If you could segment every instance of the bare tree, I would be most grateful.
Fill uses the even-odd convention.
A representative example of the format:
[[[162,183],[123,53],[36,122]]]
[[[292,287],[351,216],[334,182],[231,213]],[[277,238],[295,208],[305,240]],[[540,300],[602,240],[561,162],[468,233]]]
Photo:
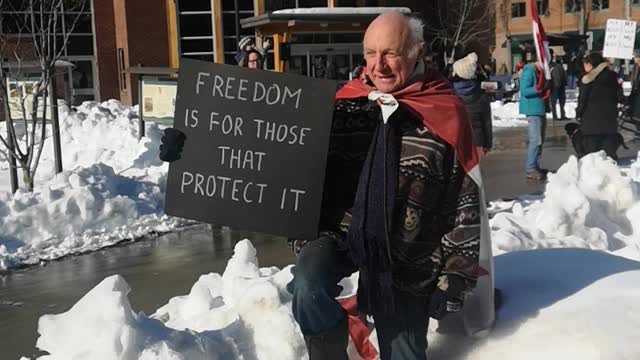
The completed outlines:
[[[428,22],[425,28],[427,32],[431,37],[431,45],[439,43],[444,50],[443,54],[445,63],[454,59],[457,50],[464,47],[474,40],[486,38],[493,32],[493,26],[491,25],[495,20],[495,2],[490,0],[434,0],[434,15],[431,17],[432,21]]]
[[[49,95],[56,76],[56,64],[64,55],[70,37],[88,2],[81,0],[0,0],[0,90],[4,107],[7,138],[0,134],[0,154],[12,162],[22,171],[24,186],[31,192],[34,188],[34,180],[45,142],[47,129],[47,117],[57,110],[57,104],[52,104],[50,114],[47,113]],[[20,86],[20,79],[28,74],[36,73],[35,81],[30,87]],[[17,96],[19,114],[12,114],[10,103],[11,98]],[[10,80],[16,80],[15,88],[6,86]],[[20,127],[24,130],[19,137],[16,129]]]

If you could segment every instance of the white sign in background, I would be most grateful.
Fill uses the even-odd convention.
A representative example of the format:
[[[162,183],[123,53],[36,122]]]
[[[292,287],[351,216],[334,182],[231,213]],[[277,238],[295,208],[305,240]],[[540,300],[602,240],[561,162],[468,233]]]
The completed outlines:
[[[616,19],[608,19],[607,21],[603,53],[603,57],[617,58],[624,59],[629,59],[633,58],[636,29],[637,25],[635,21]]]

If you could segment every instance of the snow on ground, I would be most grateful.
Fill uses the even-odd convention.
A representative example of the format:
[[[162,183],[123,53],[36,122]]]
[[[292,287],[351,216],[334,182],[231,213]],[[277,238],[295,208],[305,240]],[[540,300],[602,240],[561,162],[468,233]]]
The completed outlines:
[[[495,255],[507,252],[544,248],[563,247],[585,248],[612,252],[640,260],[640,177],[640,158],[628,171],[623,171],[602,152],[588,155],[579,160],[573,156],[554,174],[550,174],[544,195],[538,198],[527,197],[507,202],[494,202],[490,209],[496,213],[491,220],[493,250]],[[627,174],[633,173],[635,180]]]
[[[491,105],[493,120],[493,127],[520,127],[528,125],[525,115],[521,115],[519,112],[519,102],[509,102],[505,103],[501,101],[493,101]],[[565,102],[565,110],[566,116],[570,119],[574,119],[577,102]],[[547,113],[547,119],[551,119],[552,117],[551,113]],[[560,106],[557,104],[557,113],[560,114]]]
[[[436,320],[430,322],[429,356],[438,359],[511,360],[578,358],[582,360],[618,359],[639,359],[640,352],[640,312],[637,305],[640,300],[640,251],[640,159],[628,169],[621,169],[601,153],[589,155],[579,161],[573,157],[551,176],[544,197],[521,197],[514,201],[493,203],[490,210],[494,215],[491,221],[495,259],[496,287],[502,290],[503,303],[498,312],[496,326],[486,339],[474,339],[439,329]],[[236,244],[233,255],[222,275],[212,273],[201,276],[188,295],[174,297],[151,316],[134,312],[127,297],[130,290],[124,279],[118,276],[109,277],[88,293],[65,314],[41,316],[38,326],[39,338],[36,346],[52,355],[40,359],[153,359],[164,360],[195,359],[307,359],[303,338],[291,314],[291,297],[285,287],[292,277],[290,265],[283,269],[259,267],[256,251],[247,239]],[[343,281],[344,290],[341,296],[349,296],[355,292],[357,280],[355,275]],[[375,331],[370,338],[375,343]],[[352,359],[360,358],[352,352]]]
[[[169,217],[163,214],[165,185],[168,166],[159,160],[157,155],[162,131],[156,124],[146,124],[146,138],[138,141],[137,134],[138,123],[132,110],[112,100],[104,103],[86,102],[75,111],[61,113],[61,138],[64,172],[55,176],[51,138],[47,139],[35,182],[36,187],[33,193],[20,189],[13,197],[9,191],[8,163],[4,159],[0,160],[0,244],[0,270],[57,258],[70,254],[96,250],[123,240],[136,238],[152,232],[165,232],[184,224],[183,220]]]
[[[174,297],[151,316],[134,312],[127,296],[131,289],[122,277],[115,275],[104,280],[80,300],[67,313],[41,316],[38,326],[39,338],[36,345],[51,355],[38,358],[43,360],[84,359],[135,360],[230,359],[272,360],[307,359],[304,341],[291,313],[291,296],[284,288],[292,276],[291,269],[259,268],[254,248],[247,239],[236,245],[235,253],[222,276],[214,273],[202,275],[187,295]],[[640,263],[603,252],[580,249],[544,249],[503,254],[495,258],[496,286],[503,291],[503,305],[499,310],[496,326],[486,339],[475,339],[452,333],[439,333],[437,321],[431,320],[429,336],[429,356],[438,359],[510,360],[579,358],[583,360],[610,359],[637,359],[640,352],[640,343],[634,340],[640,336],[640,314],[637,304],[640,299]],[[353,294],[357,279],[346,279],[349,284],[342,296]],[[360,358],[351,350],[351,360]],[[375,330],[369,338],[375,343]]]

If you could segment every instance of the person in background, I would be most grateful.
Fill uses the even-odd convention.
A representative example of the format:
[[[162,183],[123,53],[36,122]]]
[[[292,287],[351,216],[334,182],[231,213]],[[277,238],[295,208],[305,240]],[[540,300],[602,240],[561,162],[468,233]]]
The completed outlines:
[[[481,65],[477,63],[477,55],[476,57],[476,58],[475,80],[479,83],[481,83],[489,80],[489,78]],[[454,70],[452,67],[451,80],[452,82],[454,79]]]
[[[575,61],[575,52],[572,52],[571,55],[565,55],[565,62],[567,65],[566,74],[567,72],[567,88],[570,89],[575,89],[576,87],[576,80],[575,71],[576,73],[575,66],[576,66]]]
[[[560,106],[560,120],[566,120],[565,111],[566,90],[567,80],[567,75],[562,65],[559,61],[559,58],[554,53],[553,49],[550,50],[552,59],[551,68],[551,79],[552,83],[551,94],[551,108],[553,119],[558,121],[557,109],[556,109],[558,102]]]
[[[474,135],[476,149],[480,158],[487,154],[491,150],[492,146],[493,133],[492,128],[492,117],[489,99],[477,81],[475,69],[477,64],[478,58],[475,52],[473,52],[453,64],[453,86],[456,93],[463,101],[471,122]]]
[[[241,39],[238,45],[239,50],[235,56],[238,65],[242,67],[247,67],[247,57],[252,49],[259,54],[261,61],[261,68],[267,69],[267,65],[265,60],[271,45],[268,39],[263,42],[263,47],[256,46],[253,38],[246,36]]]
[[[528,123],[528,140],[526,170],[526,178],[532,180],[544,180],[547,174],[540,168],[540,161],[542,154],[542,147],[544,140],[546,123],[545,114],[545,106],[543,96],[538,86],[539,75],[543,71],[542,66],[538,61],[524,65],[519,83],[520,87],[520,102],[519,106],[520,114],[526,115]]]
[[[630,112],[629,114],[632,118],[636,124],[638,134],[640,134],[640,52],[636,51],[633,61],[633,69],[630,80],[632,85],[632,89],[631,93],[629,97]]]
[[[262,69],[263,67],[263,58],[261,53],[257,50],[253,48],[249,50],[248,50],[246,54],[246,67],[253,69]]]
[[[581,80],[582,84],[579,94],[576,117],[580,118],[584,149],[587,154],[603,150],[613,159],[617,160],[617,150],[619,146],[618,127],[618,102],[623,98],[622,91],[616,72],[610,69],[608,64],[599,53],[591,53],[583,59],[585,74]]]
[[[495,73],[492,64],[485,64],[482,68],[488,80],[490,80],[492,75]]]
[[[575,89],[581,85],[581,78],[584,74],[584,70],[582,62],[582,59],[584,55],[584,50],[581,48],[578,52],[574,54],[569,64],[569,75],[573,76],[573,84],[569,84],[571,89]]]
[[[364,59],[362,59],[354,69],[351,74],[351,78],[353,79],[357,79],[363,77],[365,73],[366,65],[366,63]]]

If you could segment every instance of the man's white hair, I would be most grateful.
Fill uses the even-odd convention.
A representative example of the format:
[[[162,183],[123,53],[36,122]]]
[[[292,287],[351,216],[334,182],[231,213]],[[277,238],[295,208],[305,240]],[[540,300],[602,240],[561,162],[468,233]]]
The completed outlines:
[[[406,19],[410,34],[411,40],[410,44],[410,48],[407,54],[410,58],[415,58],[423,50],[425,43],[423,31],[425,24],[420,18],[413,16],[402,14]],[[383,16],[385,14],[381,14],[377,17]]]
[[[411,47],[408,53],[408,57],[412,58],[416,57],[424,48],[425,42],[423,33],[425,24],[420,18],[413,16],[408,16],[408,26],[410,30],[411,40]]]

